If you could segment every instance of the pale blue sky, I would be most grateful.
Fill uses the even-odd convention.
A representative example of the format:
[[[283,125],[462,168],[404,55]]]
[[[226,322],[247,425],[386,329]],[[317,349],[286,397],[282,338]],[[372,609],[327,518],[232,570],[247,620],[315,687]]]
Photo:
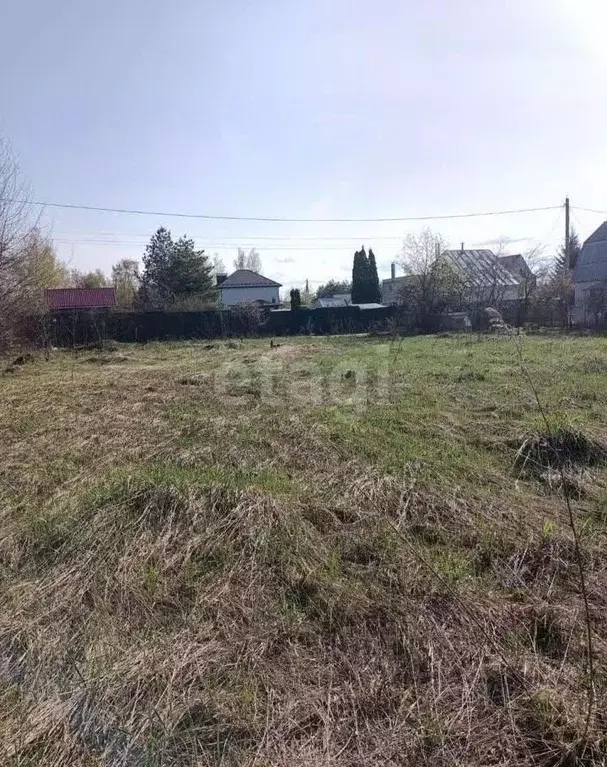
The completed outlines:
[[[607,102],[605,98],[607,5],[606,0],[375,0],[272,0],[215,2],[135,0],[86,3],[73,0],[9,0],[3,4],[0,132],[10,139],[38,200],[166,211],[253,216],[345,218],[442,214],[559,204],[567,193],[579,205],[607,210]],[[45,209],[44,220],[52,229],[61,255],[78,268],[109,268],[121,257],[140,257],[148,236],[161,224],[192,236],[211,254],[218,251],[229,267],[238,244],[258,246],[266,274],[289,284],[309,277],[311,282],[348,275],[353,250],[363,243],[372,245],[386,273],[404,232],[419,228],[418,224],[289,224],[218,222]],[[555,211],[498,218],[460,220],[433,224],[455,244],[478,245],[505,236],[515,239],[514,252],[538,240],[555,247],[562,230]],[[574,213],[583,237],[600,223],[601,216]]]

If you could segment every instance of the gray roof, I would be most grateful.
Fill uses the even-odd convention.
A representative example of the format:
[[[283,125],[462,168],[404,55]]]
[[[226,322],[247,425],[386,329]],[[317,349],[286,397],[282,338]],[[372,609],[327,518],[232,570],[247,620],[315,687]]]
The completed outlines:
[[[596,242],[603,242],[607,241],[607,221],[604,221],[594,233],[587,238],[584,244]]]
[[[525,259],[520,253],[515,255],[507,255],[499,257],[498,258],[501,264],[516,277],[525,279],[533,277],[533,273]]]
[[[520,282],[500,261],[491,250],[484,249],[480,250],[474,249],[470,250],[447,250],[442,253],[442,257],[446,259],[466,282],[475,287],[494,286],[504,287],[511,286],[518,286]]]
[[[220,289],[229,288],[261,287],[281,287],[281,284],[271,280],[251,270],[245,269],[239,269],[233,273],[224,281],[219,286]]]
[[[607,220],[585,241],[573,272],[573,279],[574,283],[583,283],[597,281],[607,280]]]
[[[388,286],[388,287],[392,284],[396,286],[400,287],[411,284],[415,284],[418,279],[418,275],[405,275],[403,276],[395,277],[393,281],[391,278],[382,280],[382,286]]]
[[[338,307],[342,307],[350,305],[349,296],[347,298],[343,297],[333,296],[331,297],[322,297],[316,300],[318,307],[323,308]]]

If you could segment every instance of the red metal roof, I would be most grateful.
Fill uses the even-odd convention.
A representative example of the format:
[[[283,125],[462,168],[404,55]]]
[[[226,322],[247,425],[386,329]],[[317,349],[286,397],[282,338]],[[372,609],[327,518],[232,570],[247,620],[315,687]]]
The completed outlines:
[[[54,310],[71,309],[87,309],[112,307],[116,305],[116,296],[114,287],[105,287],[92,289],[78,288],[68,288],[46,289],[45,293],[47,303],[50,309]]]

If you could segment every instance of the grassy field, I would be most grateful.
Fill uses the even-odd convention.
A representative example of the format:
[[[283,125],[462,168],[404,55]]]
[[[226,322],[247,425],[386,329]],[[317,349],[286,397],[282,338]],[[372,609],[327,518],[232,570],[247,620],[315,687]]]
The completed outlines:
[[[607,474],[603,445],[607,440],[607,339],[572,337],[489,338],[437,336],[395,339],[348,337],[153,344],[96,352],[58,352],[14,366],[2,361],[0,377],[0,763],[11,767],[269,765],[605,765],[607,757]],[[594,679],[590,680],[582,594],[563,487],[564,479],[578,527],[592,620]],[[550,444],[531,381],[556,435]],[[590,681],[595,686],[595,708],[587,724]]]

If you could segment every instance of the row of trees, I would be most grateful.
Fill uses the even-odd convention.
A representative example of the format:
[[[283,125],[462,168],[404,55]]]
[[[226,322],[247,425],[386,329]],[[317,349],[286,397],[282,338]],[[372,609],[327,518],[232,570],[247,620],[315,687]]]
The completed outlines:
[[[196,250],[193,240],[182,235],[176,242],[168,229],[161,227],[155,232],[145,249],[142,271],[138,261],[133,259],[123,259],[113,266],[110,278],[99,269],[88,272],[63,268],[61,275],[55,282],[67,287],[94,288],[112,286],[116,287],[117,305],[123,308],[141,307],[146,308],[160,308],[178,305],[202,306],[215,301],[214,286],[214,276],[227,271],[223,262],[216,254],[211,262],[202,250]],[[248,269],[258,272],[262,269],[260,254],[254,249],[247,251],[239,248],[234,263],[234,269]]]
[[[123,259],[113,267],[109,279],[99,270],[84,272],[69,268],[58,258],[51,241],[42,231],[28,203],[29,190],[23,182],[9,146],[0,139],[0,345],[8,343],[20,317],[43,309],[43,288],[67,286],[91,288],[112,285],[116,287],[118,304],[123,307],[162,308],[197,308],[214,302],[214,274],[225,272],[225,266],[217,256],[212,260],[186,235],[174,240],[170,231],[162,227],[155,232],[145,250],[142,270],[136,260]],[[470,288],[436,255],[444,251],[445,243],[439,235],[425,229],[421,234],[406,236],[400,259],[401,268],[411,276],[402,298],[420,318],[462,307]],[[554,263],[549,266],[538,250],[524,255],[539,279],[528,284],[523,301],[559,307],[565,316],[572,303],[571,269],[576,264],[581,248],[577,233],[571,233],[568,252],[561,248]],[[330,281],[317,289],[317,297],[351,292],[353,303],[381,302],[381,294],[375,255],[363,247],[353,255],[352,281]],[[261,260],[256,250],[239,249],[234,264],[235,268],[261,272]],[[309,304],[311,297],[307,289],[292,295],[292,304]],[[607,307],[607,295],[596,296],[598,309]]]
[[[44,234],[33,206],[28,203],[32,194],[19,170],[9,143],[0,138],[0,349],[17,340],[22,319],[45,310],[44,289],[58,287],[94,288],[115,285],[118,305],[124,308],[166,308],[170,307],[197,308],[212,303],[215,299],[213,275],[225,272],[225,266],[217,256],[211,261],[202,250],[195,249],[194,240],[184,237],[174,240],[168,230],[161,227],[152,237],[143,255],[143,268],[135,259],[123,259],[112,267],[111,276],[107,276],[99,269],[87,272],[72,268],[60,260],[49,237]],[[255,248],[247,252],[239,248],[234,264],[234,268],[247,268],[259,272],[261,268],[261,259]]]
[[[68,286],[90,288],[115,286],[118,307],[126,308],[167,308],[172,307],[189,308],[200,308],[213,303],[216,299],[214,276],[227,271],[223,262],[216,254],[211,262],[202,249],[196,250],[194,240],[183,236],[174,241],[171,231],[161,226],[154,234],[144,251],[142,271],[138,261],[125,258],[112,267],[112,272],[109,278],[99,269],[90,272],[68,271],[63,279],[63,285]],[[248,269],[258,272],[262,269],[260,254],[254,249],[247,251],[239,247],[234,263],[234,269]]]
[[[319,286],[316,291],[316,298],[332,297],[332,296],[340,294],[351,294],[352,290],[352,283],[346,280],[342,281],[330,280],[328,282]]]
[[[225,267],[218,255],[211,261],[203,251],[195,248],[194,241],[184,236],[174,240],[168,230],[162,227],[154,234],[145,250],[142,269],[135,259],[123,259],[113,266],[109,278],[99,269],[87,272],[71,268],[59,259],[51,240],[42,230],[33,205],[28,203],[32,194],[19,169],[9,143],[0,137],[0,349],[16,339],[22,318],[44,310],[44,288],[63,287],[97,288],[112,285],[116,287],[117,301],[122,308],[198,307],[215,301],[213,274],[226,272]],[[239,249],[233,267],[251,269],[257,272],[261,271],[261,259],[256,250]]]

